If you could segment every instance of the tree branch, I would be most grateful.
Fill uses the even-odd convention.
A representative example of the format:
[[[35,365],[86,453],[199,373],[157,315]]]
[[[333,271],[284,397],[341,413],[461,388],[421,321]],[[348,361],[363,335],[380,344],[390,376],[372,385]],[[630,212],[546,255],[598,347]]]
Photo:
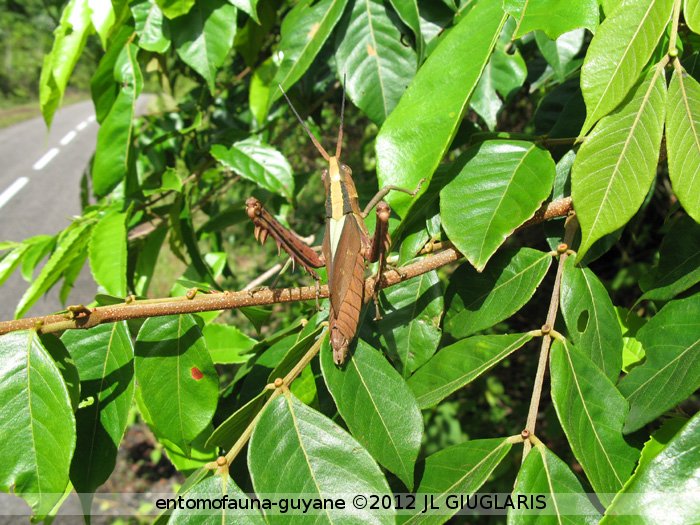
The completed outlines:
[[[566,221],[563,243],[558,247],[559,257],[556,275],[545,324],[542,328],[543,335],[538,365],[528,414],[524,432],[534,437],[540,401],[552,338],[551,333],[553,331],[558,311],[562,276],[565,262],[568,256],[568,252],[578,225],[577,218],[573,214]],[[532,443],[526,440],[524,444],[523,461],[531,449]]]
[[[265,289],[257,291],[244,291],[205,293],[193,291],[183,297],[135,300],[129,298],[122,304],[102,306],[91,308],[83,307],[69,307],[65,313],[0,322],[0,335],[19,330],[34,329],[41,333],[57,332],[72,329],[87,329],[101,324],[125,320],[210,311],[233,309],[248,306],[256,306],[299,301],[315,301],[317,297],[327,298],[329,294],[328,285],[321,285],[317,292],[317,286],[277,289]],[[390,287],[461,259],[463,255],[452,246],[440,251],[430,254],[416,262],[384,273],[381,279],[381,288]],[[571,199],[567,198],[550,203],[537,212],[526,224],[531,225],[553,218],[567,215],[571,209]],[[368,301],[373,296],[375,280],[371,277],[365,280],[365,297]]]

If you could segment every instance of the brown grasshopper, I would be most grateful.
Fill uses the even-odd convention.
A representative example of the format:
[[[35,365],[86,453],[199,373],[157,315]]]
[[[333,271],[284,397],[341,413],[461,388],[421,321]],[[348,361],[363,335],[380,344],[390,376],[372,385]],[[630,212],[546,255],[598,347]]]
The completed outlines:
[[[292,260],[306,269],[319,285],[319,277],[314,269],[325,266],[327,270],[330,301],[329,326],[334,362],[340,366],[345,360],[349,346],[357,332],[361,309],[364,302],[364,282],[365,262],[380,262],[375,282],[375,299],[390,243],[388,228],[390,208],[382,199],[393,189],[415,196],[420,188],[421,182],[416,190],[412,191],[392,186],[384,187],[373,197],[364,210],[360,209],[357,191],[353,181],[351,169],[340,161],[343,137],[344,93],[341,108],[340,124],[335,155],[330,156],[303,121],[280,85],[283,94],[295,115],[319,152],[328,164],[328,168],[323,170],[322,177],[326,194],[326,227],[320,256],[317,251],[302,242],[297,235],[278,222],[262,205],[258,199],[251,197],[246,200],[247,213],[255,225],[255,237],[262,243],[270,236],[291,256]],[[374,235],[371,240],[364,220],[376,205],[377,219]]]

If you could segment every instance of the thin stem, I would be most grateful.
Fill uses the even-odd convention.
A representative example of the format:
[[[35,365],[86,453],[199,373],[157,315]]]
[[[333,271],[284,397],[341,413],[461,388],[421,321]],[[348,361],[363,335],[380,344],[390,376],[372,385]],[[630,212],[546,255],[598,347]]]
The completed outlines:
[[[568,257],[568,247],[571,245],[578,223],[574,214],[567,219],[565,226],[565,232],[563,244],[560,248],[560,255],[555,280],[545,324],[542,329],[543,334],[538,365],[525,428],[530,435],[534,435],[541,396],[552,338],[550,332],[554,326],[558,310],[562,275],[565,261]],[[532,444],[529,440],[524,442],[523,462],[531,448]]]

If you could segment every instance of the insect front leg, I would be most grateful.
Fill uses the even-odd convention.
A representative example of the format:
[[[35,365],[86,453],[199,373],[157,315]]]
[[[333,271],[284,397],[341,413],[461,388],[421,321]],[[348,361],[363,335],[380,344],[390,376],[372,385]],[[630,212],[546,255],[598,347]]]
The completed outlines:
[[[389,185],[381,188],[369,202],[362,213],[363,218],[366,218],[371,210],[380,203],[385,196],[392,191],[397,191],[408,194],[413,197],[417,195],[426,179],[421,179],[415,189],[411,190],[392,185]]]
[[[366,259],[371,262],[378,262],[378,266],[377,273],[374,279],[373,299],[375,306],[375,320],[381,319],[381,315],[378,298],[382,275],[386,265],[386,258],[391,242],[388,229],[389,227],[389,219],[391,211],[389,205],[383,201],[379,201],[376,205],[376,210],[377,216],[374,236]]]
[[[262,205],[258,199],[251,197],[246,200],[246,210],[255,227],[255,236],[262,244],[270,236],[276,241],[278,249],[282,249],[290,255],[292,262],[300,265],[318,282],[320,278],[314,268],[324,267],[325,260],[312,248],[301,241],[297,235],[274,218]]]

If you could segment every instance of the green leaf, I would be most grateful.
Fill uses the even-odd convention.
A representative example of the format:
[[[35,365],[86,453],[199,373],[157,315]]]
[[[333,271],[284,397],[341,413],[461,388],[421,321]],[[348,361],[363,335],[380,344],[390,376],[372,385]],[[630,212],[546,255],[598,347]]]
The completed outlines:
[[[615,497],[600,525],[621,524],[655,524],[661,521],[682,524],[695,523],[700,512],[700,500],[697,496],[698,476],[698,466],[700,462],[700,414],[696,414],[675,436],[662,451],[646,464],[640,467],[623,490]]]
[[[566,78],[576,63],[580,63],[580,60],[574,60],[574,58],[580,51],[585,39],[585,29],[576,29],[561,35],[555,40],[551,40],[539,31],[535,33],[535,40],[540,51],[555,74],[556,77],[559,82],[564,82]]]
[[[127,292],[126,283],[127,261],[127,237],[126,224],[127,214],[113,211],[102,217],[92,230],[89,246],[90,265],[94,279],[108,294],[118,297],[125,297]]]
[[[576,458],[581,465],[588,479],[604,505],[609,505],[613,494],[620,490],[631,473],[639,456],[639,451],[627,443],[622,434],[622,429],[629,405],[613,384],[589,358],[572,346],[556,341],[552,347],[550,359],[552,399],[560,422]]]
[[[410,491],[413,487],[414,467],[420,446],[423,429],[423,420],[414,396],[402,378],[380,353],[360,339],[354,352],[342,370],[334,364],[330,348],[323,348],[321,352],[321,365],[324,379],[340,413],[352,434],[378,462],[399,477]]]
[[[499,96],[506,100],[523,85],[527,75],[527,67],[521,55],[517,50],[512,54],[508,54],[500,49],[496,49],[483,72],[472,98],[470,105],[485,122],[490,130],[496,129],[497,117],[504,104]]]
[[[174,47],[179,57],[205,79],[211,93],[214,93],[217,70],[223,65],[225,59],[232,47],[236,29],[236,8],[225,0],[198,0],[185,16],[175,18],[170,24]]]
[[[81,254],[87,245],[89,237],[89,231],[93,224],[88,220],[71,224],[59,237],[56,248],[40,273],[25,292],[16,307],[15,314],[17,318],[23,316],[36,301],[57,282],[60,277],[69,267],[72,261]]]
[[[457,270],[450,280],[447,291],[448,308],[446,314],[444,326],[446,331],[456,338],[462,338],[490,327],[512,315],[528,302],[545,276],[551,264],[552,258],[551,254],[528,248],[508,249],[498,252],[482,272],[478,272],[470,265],[464,264]]]
[[[120,91],[120,86],[115,80],[115,65],[118,59],[122,58],[123,52],[134,32],[134,28],[129,24],[123,24],[112,38],[109,46],[100,61],[97,68],[90,81],[90,88],[96,115],[97,122],[103,123],[114,103]]]
[[[90,13],[90,18],[95,31],[98,33],[103,49],[108,48],[108,38],[115,21],[115,13],[111,0],[88,0],[88,4]]]
[[[534,30],[541,30],[555,41],[561,35],[577,28],[586,28],[595,34],[599,18],[599,8],[597,0],[585,0],[574,2],[567,0],[503,0],[504,10],[516,19],[517,24],[512,38],[518,38]]]
[[[267,144],[259,142],[252,138],[234,143],[229,149],[220,144],[212,145],[211,154],[218,162],[234,171],[242,177],[255,182],[263,188],[283,196],[291,200],[294,193],[294,182],[291,167],[285,157],[275,148]]]
[[[638,429],[688,397],[700,387],[700,294],[696,294],[688,298],[672,301],[663,308],[637,333],[636,338],[642,343],[646,356],[645,362],[635,368],[619,383],[619,389],[629,402],[630,411],[626,421],[624,431],[631,432]]]
[[[157,5],[161,8],[166,17],[172,19],[187,14],[195,4],[197,0],[155,0]]]
[[[529,333],[519,334],[474,336],[457,342],[442,349],[412,376],[408,379],[408,385],[413,392],[421,409],[432,407],[454,392],[468,384],[516,350],[532,339],[533,335]]]
[[[645,294],[639,300],[651,300],[666,301],[700,282],[700,225],[688,217],[683,216],[673,223],[661,242],[658,265],[654,268],[648,281],[641,280],[640,285]]]
[[[244,525],[262,525],[266,523],[261,514],[257,512],[234,510],[228,508],[232,502],[238,502],[242,508],[246,504],[247,496],[227,474],[223,475],[215,474],[194,485],[185,493],[182,507],[174,510],[168,522],[169,524],[178,525],[182,524],[187,525],[219,524]],[[194,500],[192,504],[193,508],[201,508],[201,506],[194,506],[194,502],[205,500],[211,501],[222,500],[223,496],[228,496],[221,509],[193,510],[188,510],[187,500]],[[247,509],[254,508],[251,503]]]
[[[258,126],[261,126],[266,121],[272,93],[277,88],[272,83],[277,70],[277,67],[270,58],[258,66],[252,74],[249,91],[249,104],[251,112]]]
[[[313,322],[309,322],[299,335],[297,340],[285,354],[281,361],[275,367],[268,376],[268,382],[273,383],[276,379],[285,377],[298,363],[313,345],[316,341],[318,336],[324,327]]]
[[[429,181],[450,145],[467,110],[469,100],[488,61],[506,18],[501,9],[500,2],[480,2],[471,9],[450,32],[444,36],[420,69],[398,104],[381,128],[376,140],[378,186],[395,185],[414,189],[423,177]],[[387,200],[395,212],[405,218],[415,198],[398,192],[387,195]],[[459,67],[454,67],[455,56],[470,57]],[[429,184],[423,184],[424,192]]]
[[[691,76],[684,71],[680,72],[676,69],[673,73],[668,93],[666,120],[666,149],[668,157],[668,168],[674,192],[686,211],[696,222],[700,222],[700,179],[696,176],[700,168],[700,84]]]
[[[375,123],[381,124],[395,107],[408,84],[415,74],[417,63],[416,55],[412,48],[403,44],[400,24],[388,5],[381,0],[353,0],[352,7],[338,28],[336,42],[335,57],[339,74],[345,76],[345,89],[350,99]]]
[[[0,287],[9,278],[21,262],[23,257],[30,247],[28,244],[21,244],[1,257],[0,262]]]
[[[403,23],[413,31],[416,44],[417,60],[418,64],[422,64],[425,54],[425,42],[421,31],[420,14],[416,0],[390,0],[392,6],[397,13]]]
[[[68,391],[58,368],[34,331],[18,331],[0,337],[3,360],[3,366],[0,375],[0,398],[5,416],[0,421],[0,454],[3,458],[0,464],[0,489],[5,492],[13,492],[24,499],[32,508],[36,516],[45,516],[61,498],[68,482],[70,462],[75,448],[76,431],[75,422]]]
[[[700,33],[700,2],[697,0],[684,0],[683,9],[684,20],[690,29],[695,33]]]
[[[74,361],[68,350],[59,338],[53,334],[41,334],[40,340],[58,368],[68,391],[71,402],[71,406],[74,413],[77,411],[80,403],[81,389],[79,373]]]
[[[70,353],[77,367],[81,383],[81,408],[75,413],[78,437],[70,475],[72,483],[78,493],[91,493],[108,479],[116,464],[117,452],[126,427],[134,393],[134,352],[126,324],[124,321],[96,326],[88,330],[71,330],[64,333],[61,339]]]
[[[92,28],[90,18],[90,11],[87,0],[70,0],[63,9],[59,25],[54,31],[54,42],[51,50],[44,58],[39,87],[41,110],[47,126],[51,125],[54,114],[61,102],[71,74],[81,55]]]
[[[435,270],[421,275],[401,285],[382,290],[381,295],[381,307],[383,319],[375,325],[381,346],[388,354],[404,379],[428,360],[436,351],[441,337],[440,320],[444,307],[442,288],[439,278]]]
[[[641,205],[656,174],[664,119],[666,96],[666,86],[662,68],[654,68],[634,90],[624,104],[608,117],[601,120],[578,151],[572,170],[572,195],[582,232],[582,239],[578,254],[580,259],[597,240],[625,225]]]
[[[347,4],[347,0],[322,0],[314,3],[314,0],[301,0],[285,17],[281,26],[281,38],[277,52],[281,58],[278,70],[273,85],[281,85],[283,89],[287,90],[306,72],[340,18]],[[271,94],[270,104],[283,95],[279,89],[274,89]]]
[[[216,408],[218,392],[218,377],[198,326],[191,315],[148,318],[142,326],[136,341],[135,371],[143,402],[148,409],[156,432],[186,451],[189,445],[209,424]]]
[[[252,18],[256,23],[260,24],[257,13],[257,8],[258,0],[227,0],[232,4],[244,12]]]
[[[650,58],[671,16],[673,0],[632,0],[624,3],[610,13],[598,29],[588,48],[581,72],[581,85],[587,110],[586,120],[580,134],[585,135],[596,122],[618,106],[626,97],[639,78],[640,74]],[[656,106],[657,113],[663,116],[660,106]],[[656,130],[652,129],[650,133],[655,136]],[[645,146],[639,146],[644,152]],[[658,152],[658,146],[652,153]],[[618,111],[618,119],[622,117]]]
[[[255,493],[282,494],[301,494],[321,498],[344,494],[392,494],[379,468],[367,451],[349,434],[326,417],[305,405],[289,393],[276,399],[266,408],[252,434],[248,449],[248,464]],[[329,509],[321,516],[327,521],[333,522],[347,520],[368,523],[394,523],[396,517],[391,513],[374,514],[368,509]],[[283,515],[271,514],[267,516],[270,523],[290,523],[290,518]]]
[[[158,437],[158,441],[163,447],[168,459],[179,472],[188,475],[209,463],[216,460],[218,456],[215,446],[205,447],[206,440],[214,428],[210,424],[192,443],[186,452],[182,450],[171,442],[161,436]]]
[[[244,432],[247,427],[254,419],[263,407],[270,394],[270,390],[264,390],[236,411],[217,427],[207,440],[204,446],[209,447],[216,445],[225,450],[229,450]]]
[[[536,212],[550,193],[555,175],[555,165],[549,152],[529,142],[501,140],[489,140],[469,149],[464,155],[463,160],[456,165],[457,175],[440,191],[440,207],[442,223],[448,237],[478,271],[482,271],[488,261],[505,239]]]
[[[25,281],[31,282],[34,272],[40,261],[54,249],[58,236],[44,235],[38,235],[25,240],[22,244],[28,245],[27,253],[22,258],[22,264],[21,273]]]
[[[154,0],[139,0],[130,6],[134,19],[136,33],[139,35],[138,44],[140,48],[157,53],[164,53],[170,48],[170,40],[164,31],[166,28],[164,24],[163,13]]]
[[[614,307],[604,286],[590,269],[575,266],[575,256],[567,257],[562,275],[560,303],[570,338],[578,350],[588,356],[612,382],[617,382],[622,364],[622,353],[623,343],[621,330]]]
[[[93,192],[98,196],[106,195],[110,191],[121,181],[125,178],[131,167],[133,151],[132,144],[133,121],[136,101],[140,94],[143,86],[143,79],[137,59],[139,49],[134,43],[127,43],[122,49],[114,65],[114,79],[119,85],[119,92],[101,124],[98,133],[96,150],[92,168]]]
[[[512,445],[507,439],[498,438],[492,439],[473,440],[457,445],[446,448],[426,458],[423,474],[417,491],[417,498],[422,494],[435,494],[434,505],[442,508],[436,513],[426,512],[412,515],[408,520],[404,521],[404,525],[422,523],[441,524],[448,520],[450,515],[446,513],[446,500],[449,495],[459,494],[464,495],[470,495],[476,492],[486,481],[510,450]],[[458,513],[459,507],[452,509],[452,514]]]
[[[540,513],[519,507],[508,510],[508,525],[522,525],[527,524],[546,525],[577,524],[595,525],[600,519],[600,514],[590,501],[582,486],[568,465],[542,444],[538,443],[531,449],[520,468],[514,488],[514,493],[525,495],[537,494],[544,495],[547,501],[547,511]]]
[[[208,350],[213,362],[217,364],[226,364],[241,363],[247,361],[250,355],[246,355],[258,341],[246,335],[234,326],[217,323],[213,323],[205,325],[202,331]]]

